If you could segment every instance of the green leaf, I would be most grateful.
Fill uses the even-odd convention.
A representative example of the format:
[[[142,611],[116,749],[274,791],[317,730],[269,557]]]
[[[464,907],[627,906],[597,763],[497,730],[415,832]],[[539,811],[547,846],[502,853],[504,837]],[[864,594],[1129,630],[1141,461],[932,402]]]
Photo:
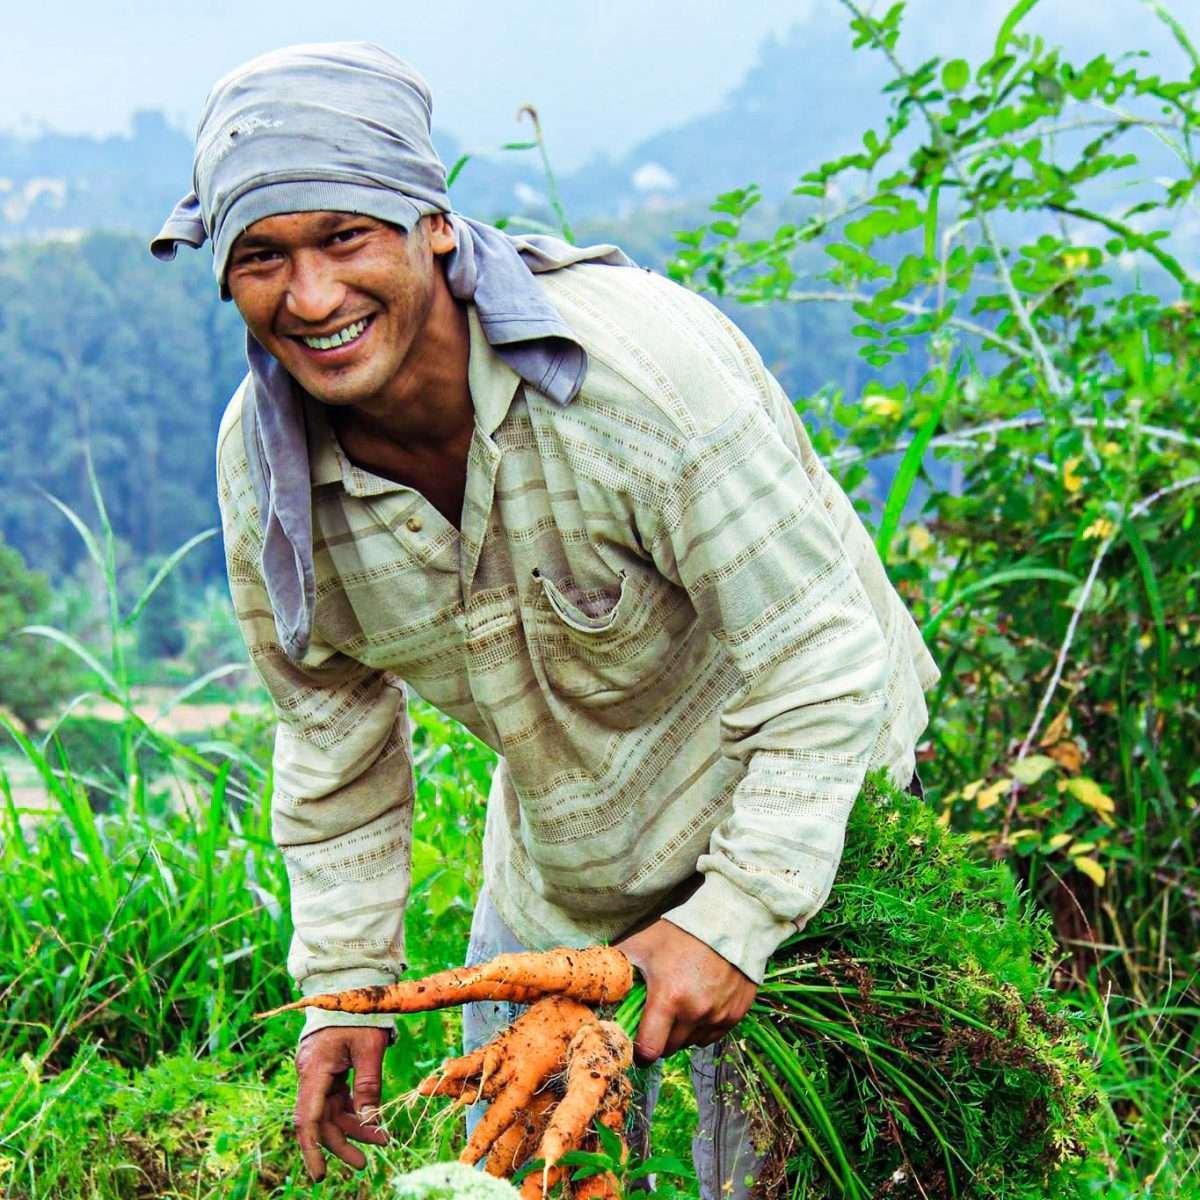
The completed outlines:
[[[945,64],[942,71],[942,80],[944,88],[949,92],[961,92],[970,80],[970,68],[965,59],[954,59]]]
[[[1015,779],[1027,786],[1036,783],[1040,778],[1057,765],[1054,759],[1044,755],[1032,755],[1014,762],[1007,768]]]
[[[594,1131],[603,1152],[612,1162],[619,1165],[621,1161],[623,1152],[622,1138],[614,1131],[597,1119],[594,1123]]]
[[[695,1179],[694,1169],[689,1165],[674,1157],[666,1155],[653,1155],[640,1163],[628,1173],[628,1179],[633,1180],[655,1173],[670,1175],[684,1179]]]
[[[1037,4],[1038,0],[1018,0],[1009,12],[1002,23],[997,35],[994,52],[997,57],[1001,55],[1008,43],[1013,37],[1017,26]]]
[[[472,156],[470,153],[464,153],[458,157],[452,166],[447,176],[446,185],[447,189],[451,188],[462,170],[470,160]]]

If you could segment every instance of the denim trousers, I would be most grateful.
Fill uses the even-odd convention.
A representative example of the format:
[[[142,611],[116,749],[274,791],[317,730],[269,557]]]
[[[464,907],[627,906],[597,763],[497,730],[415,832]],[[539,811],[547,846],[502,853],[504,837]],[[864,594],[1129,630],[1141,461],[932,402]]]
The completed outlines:
[[[755,1151],[750,1138],[750,1119],[743,1107],[745,1092],[741,1073],[722,1043],[690,1050],[690,1072],[698,1110],[697,1131],[691,1143],[701,1200],[748,1200],[763,1158]],[[526,950],[499,916],[485,891],[481,892],[474,911],[466,965],[473,965],[503,953]],[[469,1052],[490,1040],[517,1016],[523,1007],[512,1003],[478,1002],[463,1006],[464,1051]],[[631,1154],[638,1159],[649,1155],[649,1128],[662,1074],[658,1066],[647,1071],[635,1094],[635,1109],[629,1141]],[[485,1106],[477,1105],[467,1111],[468,1131],[477,1123]]]

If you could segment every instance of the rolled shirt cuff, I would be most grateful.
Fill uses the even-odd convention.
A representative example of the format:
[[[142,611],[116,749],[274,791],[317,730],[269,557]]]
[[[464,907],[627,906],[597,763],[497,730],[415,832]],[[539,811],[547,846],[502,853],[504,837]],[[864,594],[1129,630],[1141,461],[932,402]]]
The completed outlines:
[[[373,968],[353,968],[309,975],[302,981],[301,988],[304,997],[366,986],[388,985],[395,982],[395,975]],[[333,1026],[342,1027],[374,1027],[395,1031],[395,1014],[348,1013],[309,1008],[305,1011],[305,1023],[300,1036],[300,1040],[321,1029]]]
[[[663,914],[665,919],[706,944],[756,983],[762,982],[768,960],[782,942],[796,931],[799,923],[778,917],[758,900],[740,889],[721,874],[708,872],[702,885],[687,901]]]

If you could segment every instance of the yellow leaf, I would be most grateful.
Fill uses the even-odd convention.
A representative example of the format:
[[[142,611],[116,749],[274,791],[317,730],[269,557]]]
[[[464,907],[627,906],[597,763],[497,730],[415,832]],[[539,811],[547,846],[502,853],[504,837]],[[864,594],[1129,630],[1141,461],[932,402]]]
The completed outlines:
[[[1084,530],[1082,536],[1084,540],[1102,539],[1107,538],[1114,532],[1115,526],[1112,521],[1104,517],[1098,517]]]
[[[1056,764],[1053,758],[1043,755],[1032,755],[1010,764],[1010,770],[1013,776],[1022,784],[1031,785],[1035,783],[1048,771],[1054,768]]]
[[[1049,840],[1048,847],[1052,851],[1060,849],[1068,844],[1073,840],[1073,836],[1068,833],[1060,833],[1052,836]]]
[[[1069,718],[1069,708],[1065,707],[1053,718],[1039,744],[1044,747],[1060,741],[1064,736]]]
[[[1083,758],[1083,754],[1080,748],[1074,741],[1066,740],[1047,747],[1047,755],[1053,759],[1068,772],[1075,773],[1081,769]]]
[[[1081,456],[1069,458],[1063,465],[1062,483],[1068,493],[1074,494],[1080,491],[1083,485],[1083,479],[1076,473],[1076,469],[1083,460]]]
[[[983,786],[985,780],[979,779],[966,784],[962,789],[961,794],[963,799],[967,801],[973,800]]]
[[[1067,270],[1073,273],[1086,268],[1091,260],[1087,249],[1066,250],[1062,255],[1063,263]]]
[[[1105,793],[1094,780],[1084,777],[1080,777],[1066,781],[1066,789],[1078,800],[1086,806],[1101,814],[1109,814],[1116,811],[1115,801]]]
[[[1085,855],[1072,858],[1073,865],[1092,880],[1098,886],[1103,886],[1106,879],[1106,870],[1095,859]]]
[[[998,804],[1002,796],[1007,792],[1013,781],[1011,778],[1004,778],[978,791],[976,798],[977,809],[983,811]]]
[[[947,808],[936,818],[936,824],[943,829],[948,828],[951,820],[951,810]]]
[[[1099,448],[1100,452],[1104,457],[1109,458],[1119,453],[1122,448],[1120,444],[1114,441],[1105,441]]]

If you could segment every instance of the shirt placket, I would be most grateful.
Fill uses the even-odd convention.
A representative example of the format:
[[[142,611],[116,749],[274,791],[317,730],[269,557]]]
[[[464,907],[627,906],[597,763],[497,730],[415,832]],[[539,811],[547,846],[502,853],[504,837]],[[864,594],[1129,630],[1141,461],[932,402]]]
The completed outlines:
[[[478,713],[491,732],[490,744],[497,746],[497,734],[486,703],[481,700],[475,683],[487,677],[489,664],[483,660],[484,649],[489,643],[489,635],[497,624],[512,617],[493,589],[478,591],[475,586],[491,526],[496,484],[502,453],[494,441],[477,426],[474,433],[468,460],[468,468],[460,534],[460,582],[465,640],[465,666]]]

